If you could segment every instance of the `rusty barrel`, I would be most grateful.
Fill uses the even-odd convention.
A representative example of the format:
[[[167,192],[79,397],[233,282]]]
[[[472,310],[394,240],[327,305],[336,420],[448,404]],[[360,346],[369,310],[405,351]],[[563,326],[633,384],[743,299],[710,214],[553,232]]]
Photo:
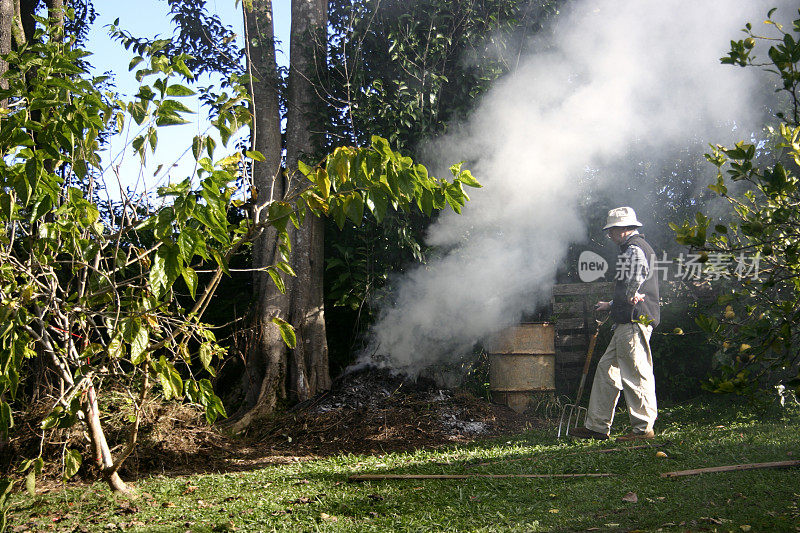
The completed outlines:
[[[550,323],[537,322],[525,323],[505,329],[495,336],[488,344],[490,370],[489,374],[490,388],[493,401],[507,405],[516,412],[524,412],[534,401],[555,395],[555,332],[554,325]]]

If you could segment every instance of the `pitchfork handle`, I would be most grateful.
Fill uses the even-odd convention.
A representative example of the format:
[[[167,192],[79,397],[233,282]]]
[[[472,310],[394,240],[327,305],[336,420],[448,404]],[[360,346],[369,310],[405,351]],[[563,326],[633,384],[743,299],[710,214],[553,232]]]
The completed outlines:
[[[592,357],[596,344],[597,339],[600,331],[600,327],[605,323],[605,319],[601,322],[598,322],[595,332],[591,337],[585,362],[576,398],[575,405],[579,407],[584,388]]]
[[[595,346],[598,333],[596,332],[591,338],[588,351],[581,378],[575,402],[576,406],[580,404],[590,364],[593,351]]]

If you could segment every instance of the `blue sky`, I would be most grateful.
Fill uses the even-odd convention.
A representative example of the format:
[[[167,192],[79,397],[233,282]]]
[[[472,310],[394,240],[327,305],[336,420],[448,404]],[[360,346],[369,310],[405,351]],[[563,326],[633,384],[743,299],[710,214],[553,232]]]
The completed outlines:
[[[99,74],[109,70],[114,73],[118,91],[129,97],[137,92],[138,84],[127,68],[133,54],[108,36],[108,26],[119,17],[120,27],[134,35],[144,37],[167,37],[173,33],[167,0],[138,0],[134,2],[123,2],[112,0],[95,0],[94,4],[98,14],[89,36],[88,48],[93,54],[89,60]],[[165,169],[171,168],[171,179],[178,180],[190,173],[194,162],[191,154],[183,154],[194,136],[205,131],[209,124],[202,119],[191,124],[168,127],[159,132],[159,145],[156,154],[148,159],[146,168],[141,169],[137,158],[132,157],[130,148],[124,149],[126,142],[135,136],[135,131],[113,139],[106,161],[120,164],[120,174],[125,187],[135,187],[141,192],[144,185],[148,188],[165,183],[168,178],[163,170],[155,179],[153,173],[159,164],[163,164]],[[233,28],[241,45],[243,35],[241,5],[233,0],[207,0],[207,8],[209,12],[217,15],[224,24]],[[273,0],[273,6],[277,40],[286,45],[287,53],[278,52],[278,63],[288,64],[288,47],[290,24],[290,0]],[[204,113],[195,99],[183,99],[184,104],[193,109],[200,118]],[[207,85],[209,80],[205,78],[200,84]]]

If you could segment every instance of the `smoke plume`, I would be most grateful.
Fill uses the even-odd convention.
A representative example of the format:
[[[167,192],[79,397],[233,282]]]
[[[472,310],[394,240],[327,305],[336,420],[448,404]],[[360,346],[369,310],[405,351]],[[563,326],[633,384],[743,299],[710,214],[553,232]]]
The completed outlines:
[[[438,256],[395,281],[391,306],[384,309],[371,334],[374,343],[362,363],[377,355],[379,363],[414,375],[430,364],[455,360],[483,339],[547,302],[558,268],[563,266],[569,244],[584,242],[588,234],[581,208],[592,196],[612,199],[601,211],[622,205],[658,214],[658,206],[641,205],[651,184],[636,180],[643,153],[651,162],[670,160],[676,147],[699,146],[700,156],[709,143],[727,143],[756,131],[764,114],[756,96],[764,93],[765,74],[757,69],[720,65],[719,58],[728,52],[730,40],[744,38],[740,30],[748,20],[758,29],[773,1],[597,0],[574,3],[570,12],[561,14],[554,34],[559,42],[539,43],[538,50],[492,88],[466,123],[451,128],[451,133],[428,146],[426,162],[435,169],[463,160],[484,187],[467,191],[472,198],[461,215],[445,212],[430,229],[426,242],[441,251]],[[715,170],[710,166],[701,187],[709,184]],[[794,14],[784,7],[785,17]]]

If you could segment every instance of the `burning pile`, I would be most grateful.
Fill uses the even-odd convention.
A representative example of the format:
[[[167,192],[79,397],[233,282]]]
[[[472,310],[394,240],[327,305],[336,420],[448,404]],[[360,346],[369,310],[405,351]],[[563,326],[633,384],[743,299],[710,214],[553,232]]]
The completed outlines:
[[[438,388],[433,381],[420,378],[412,380],[400,375],[394,375],[388,370],[367,367],[344,375],[334,382],[331,390],[297,406],[290,412],[276,420],[262,435],[261,440],[275,451],[288,451],[318,455],[342,452],[377,453],[470,441],[477,437],[487,437],[519,432],[538,423],[534,418],[515,413],[506,407],[490,403],[463,391],[454,391]]]

